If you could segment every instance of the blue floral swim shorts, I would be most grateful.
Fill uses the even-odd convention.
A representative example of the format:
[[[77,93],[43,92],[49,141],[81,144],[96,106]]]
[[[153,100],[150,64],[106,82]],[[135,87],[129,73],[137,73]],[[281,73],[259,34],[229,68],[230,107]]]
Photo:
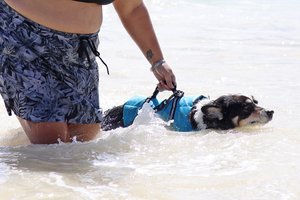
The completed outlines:
[[[102,113],[99,103],[99,93],[98,89],[99,79],[98,69],[96,58],[99,54],[97,47],[99,43],[98,37],[98,33],[92,34],[75,34],[62,32],[50,29],[28,19],[19,14],[10,7],[2,0],[0,0],[0,93],[2,96],[9,115],[11,115],[11,111],[21,118],[35,122],[62,122],[80,124],[100,123],[102,118]]]

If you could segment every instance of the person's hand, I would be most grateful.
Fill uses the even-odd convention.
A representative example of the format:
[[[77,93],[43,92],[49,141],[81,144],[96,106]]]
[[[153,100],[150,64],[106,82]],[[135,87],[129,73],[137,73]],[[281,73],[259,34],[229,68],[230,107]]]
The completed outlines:
[[[160,91],[165,90],[170,90],[175,89],[177,84],[176,85],[176,80],[175,75],[174,75],[172,70],[169,65],[165,62],[160,65],[155,67],[150,68],[159,82],[158,85],[158,87]]]

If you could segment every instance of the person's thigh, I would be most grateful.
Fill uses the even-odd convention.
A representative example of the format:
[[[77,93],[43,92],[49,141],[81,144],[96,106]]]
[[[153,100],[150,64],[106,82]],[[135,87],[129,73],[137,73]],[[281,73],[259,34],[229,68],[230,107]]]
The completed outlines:
[[[31,143],[36,144],[52,144],[57,143],[60,141],[59,140],[63,142],[69,142],[71,141],[70,136],[68,130],[68,126],[66,123],[60,122],[32,122],[18,117],[18,119],[25,132],[29,139]]]
[[[94,123],[96,124],[68,124],[68,128],[71,139],[82,142],[84,141],[88,141],[93,139],[99,134],[100,134],[101,125],[98,123]]]

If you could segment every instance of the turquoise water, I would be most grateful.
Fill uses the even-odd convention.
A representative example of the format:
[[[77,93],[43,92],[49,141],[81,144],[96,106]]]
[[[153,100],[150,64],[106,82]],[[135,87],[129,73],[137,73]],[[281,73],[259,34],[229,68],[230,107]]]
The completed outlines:
[[[144,113],[134,126],[105,133],[92,142],[82,143],[50,145],[29,145],[28,141],[14,118],[7,117],[2,104],[0,108],[0,199],[161,199],[258,200],[298,200],[300,196],[299,188],[300,182],[300,138],[299,134],[300,104],[300,22],[300,2],[289,0],[248,0],[232,1],[176,0],[172,1],[148,0],[146,3],[150,13],[166,59],[173,68],[177,76],[178,87],[188,95],[208,95],[213,99],[224,94],[240,93],[256,97],[260,105],[275,111],[274,118],[268,125],[225,131],[203,131],[190,134],[181,134],[167,130],[164,123]],[[123,29],[112,7],[107,5],[104,10],[105,20],[100,35],[100,51],[103,59],[109,64],[111,75],[107,77],[105,69],[100,63],[100,82],[101,104],[104,110],[120,104],[134,95],[148,95],[152,93],[156,83],[147,63],[138,49]],[[169,96],[167,92],[162,96]]]

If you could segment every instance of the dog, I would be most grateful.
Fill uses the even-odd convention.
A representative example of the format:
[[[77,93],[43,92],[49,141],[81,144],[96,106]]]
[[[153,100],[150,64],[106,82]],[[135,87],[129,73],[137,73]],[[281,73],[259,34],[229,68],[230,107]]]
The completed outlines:
[[[274,112],[273,110],[267,110],[257,105],[259,102],[252,97],[251,98],[243,95],[225,95],[221,96],[215,100],[212,100],[202,95],[194,97],[192,96],[184,96],[183,92],[179,90],[175,90],[169,98],[162,101],[157,99],[158,90],[157,87],[152,96],[147,98],[141,96],[137,96],[130,99],[122,105],[113,108],[106,111],[101,122],[102,130],[106,131],[122,127],[126,127],[131,126],[139,111],[145,103],[149,103],[159,117],[165,121],[171,121],[171,125],[174,130],[182,132],[197,131],[205,129],[214,129],[225,130],[256,124],[265,124],[272,120]]]

